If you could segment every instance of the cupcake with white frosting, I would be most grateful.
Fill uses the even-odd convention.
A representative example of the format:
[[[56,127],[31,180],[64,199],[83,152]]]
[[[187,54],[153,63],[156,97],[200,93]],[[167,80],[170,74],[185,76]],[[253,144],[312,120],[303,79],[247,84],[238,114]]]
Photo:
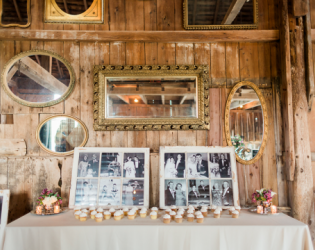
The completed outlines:
[[[80,217],[81,211],[76,211],[75,213],[75,217],[76,219],[80,219]]]
[[[233,207],[229,208],[229,214],[232,215],[232,213],[236,210],[234,209],[236,208]]]
[[[140,216],[141,218],[145,218],[147,214],[147,211],[145,210],[141,210],[140,212]]]
[[[177,215],[181,215],[183,218],[184,214],[184,211],[182,210],[178,210],[177,213]]]
[[[110,208],[109,211],[110,212],[112,217],[113,217],[116,211],[114,208]]]
[[[240,206],[236,206],[235,209],[236,210],[239,212],[241,211],[241,207]]]
[[[97,211],[93,210],[95,211],[92,211],[90,215],[91,219],[95,219],[96,213],[97,215]]]
[[[238,218],[239,216],[239,212],[235,210],[235,211],[232,212],[232,218]]]
[[[191,212],[191,214],[188,214],[187,217],[187,221],[189,222],[193,222],[194,220],[194,216]]]
[[[172,220],[175,220],[176,212],[175,211],[171,211],[169,215],[170,215]]]
[[[102,222],[103,218],[103,215],[101,213],[97,213],[95,216],[95,221],[98,222]]]
[[[163,217],[163,221],[165,224],[169,224],[171,220],[171,216],[167,214],[166,213]]]
[[[204,219],[203,215],[201,214],[197,216],[197,223],[203,223]]]
[[[195,214],[196,218],[198,215],[202,215],[202,213],[200,211],[196,211]]]
[[[202,207],[200,211],[204,217],[207,217],[208,213],[208,211],[207,207],[203,207],[203,209]]]
[[[211,211],[214,212],[218,207],[216,205],[212,205],[211,207]]]
[[[220,218],[221,212],[221,211],[216,209],[214,212],[214,218]]]
[[[116,211],[114,214],[114,220],[119,221],[117,220],[121,220],[121,212],[120,211]]]
[[[111,217],[111,213],[108,211],[104,211],[103,215],[104,213],[104,218],[105,220],[109,220]]]
[[[157,220],[157,212],[156,211],[152,211],[150,214],[151,219],[155,220],[156,218]]]
[[[96,210],[97,209],[93,206],[89,207],[89,213],[91,213],[91,212]]]
[[[166,209],[165,212],[165,214],[171,214],[169,213],[173,210],[169,209]]]
[[[175,222],[178,223],[182,223],[182,219],[183,219],[181,215],[179,214],[178,213],[175,217]]]
[[[87,214],[85,213],[81,213],[80,216],[80,221],[84,222],[85,221],[87,220]]]
[[[187,212],[187,214],[194,214],[194,210],[190,209],[188,209]]]
[[[158,209],[159,210],[157,207],[153,207],[152,206],[151,211],[154,211],[158,213]]]
[[[98,212],[96,213],[103,213],[104,212],[103,208],[99,207],[96,211]]]
[[[195,210],[194,206],[190,205],[188,206],[188,210]]]
[[[129,208],[128,207],[124,207],[123,210],[125,216],[128,216]]]
[[[86,214],[87,216],[89,212],[87,209],[86,209],[82,209],[81,212]]]
[[[135,214],[136,215],[134,210],[130,210],[128,213],[128,218],[129,220],[133,220],[135,218]]]
[[[177,207],[174,205],[173,204],[170,208],[172,211],[177,212]]]

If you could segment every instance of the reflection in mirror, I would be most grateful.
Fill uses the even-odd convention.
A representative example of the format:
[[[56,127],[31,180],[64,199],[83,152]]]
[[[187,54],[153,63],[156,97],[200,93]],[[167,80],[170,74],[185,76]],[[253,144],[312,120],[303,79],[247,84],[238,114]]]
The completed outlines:
[[[78,15],[83,13],[92,5],[93,1],[94,0],[84,0],[78,1],[60,0],[55,0],[59,8],[65,12],[66,13],[72,15]]]
[[[197,94],[197,77],[159,77],[149,78],[147,77],[131,78],[110,77],[106,79],[106,106],[105,117],[108,118],[187,118],[196,118],[198,113],[196,104]]]
[[[22,58],[16,61],[9,70],[6,76],[7,85],[13,94],[17,97],[29,103],[44,103],[59,99],[63,95],[67,92],[70,84],[70,73],[67,67],[60,61],[52,56],[40,55],[30,55]]]
[[[65,153],[74,150],[75,147],[84,146],[81,144],[85,144],[86,138],[86,132],[82,124],[75,120],[71,118],[64,116],[59,116],[51,118],[47,121],[40,127],[39,134],[40,145],[43,146],[50,151],[57,153]]]
[[[29,7],[28,5],[30,4],[29,0],[2,0],[2,7],[1,5],[2,10],[1,21],[1,25],[6,26],[6,25],[23,26],[29,25]]]
[[[240,158],[246,161],[248,161],[254,158],[260,149],[262,142],[263,138],[264,128],[263,113],[261,103],[255,91],[251,87],[247,86],[243,86],[237,89],[233,97],[230,107],[229,123],[230,125],[230,133],[232,144],[235,148],[235,151]]]

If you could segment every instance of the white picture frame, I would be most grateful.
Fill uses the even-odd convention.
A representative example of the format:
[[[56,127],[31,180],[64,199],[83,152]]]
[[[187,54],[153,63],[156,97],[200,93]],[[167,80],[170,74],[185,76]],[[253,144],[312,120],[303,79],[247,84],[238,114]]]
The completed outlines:
[[[186,208],[190,205],[196,207],[206,205],[216,205],[220,207],[226,208],[234,206],[239,206],[239,200],[238,183],[235,152],[233,147],[181,146],[164,146],[160,148],[160,209],[169,209],[171,205]]]
[[[10,190],[0,190],[0,210],[1,208],[0,215],[0,245],[2,250],[4,242],[4,237],[5,229],[7,224],[8,218],[9,202],[10,194]]]
[[[69,203],[69,208],[72,209],[76,206],[83,208],[91,206],[106,208],[139,207],[149,207],[149,176],[150,148],[135,148],[83,147],[74,149],[74,158],[73,163],[71,185]]]

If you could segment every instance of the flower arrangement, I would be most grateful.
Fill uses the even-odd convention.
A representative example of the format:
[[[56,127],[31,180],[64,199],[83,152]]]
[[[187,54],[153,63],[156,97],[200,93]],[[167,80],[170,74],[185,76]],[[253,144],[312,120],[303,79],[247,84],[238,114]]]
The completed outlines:
[[[236,135],[233,137],[231,137],[232,144],[236,149],[240,147],[244,147],[245,145],[243,142],[243,140],[241,136],[240,135]]]
[[[264,188],[260,189],[262,190],[255,190],[257,191],[252,194],[252,202],[256,203],[258,201],[264,201],[271,202],[273,197],[276,193],[274,192],[270,189],[268,190]]]
[[[37,200],[37,205],[41,205],[50,206],[54,203],[61,205],[62,201],[62,199],[58,193],[53,193],[53,191],[46,188],[44,188]]]

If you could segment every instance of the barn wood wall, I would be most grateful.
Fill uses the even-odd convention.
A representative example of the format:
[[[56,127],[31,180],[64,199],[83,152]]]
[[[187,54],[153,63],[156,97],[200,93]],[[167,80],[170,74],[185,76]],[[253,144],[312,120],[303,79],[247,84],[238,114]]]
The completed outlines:
[[[238,82],[244,80],[252,81],[260,87],[266,99],[269,121],[269,140],[262,158],[252,165],[237,164],[241,205],[247,205],[250,201],[250,196],[253,191],[262,187],[270,187],[278,193],[275,203],[287,207],[287,189],[282,167],[281,122],[279,84],[279,46],[278,42],[266,43],[250,43],[246,42],[232,43],[227,42],[217,43],[123,43],[118,41],[109,43],[75,42],[0,41],[0,70],[13,55],[32,49],[43,49],[53,51],[64,57],[71,62],[76,74],[76,86],[69,98],[60,104],[46,108],[30,108],[16,104],[1,90],[1,105],[0,109],[2,117],[13,115],[13,124],[0,124],[0,138],[12,138],[25,139],[27,146],[27,157],[0,157],[0,188],[10,188],[11,194],[9,221],[13,220],[27,213],[32,207],[41,190],[46,187],[61,191],[67,205],[71,179],[72,157],[54,157],[41,150],[35,140],[36,126],[46,117],[57,114],[67,114],[80,118],[89,128],[89,140],[86,147],[147,147],[151,148],[150,205],[158,205],[159,180],[158,169],[158,154],[159,146],[225,146],[224,123],[224,112],[226,99],[232,87]],[[210,78],[212,87],[209,91],[211,126],[210,131],[115,131],[97,132],[93,131],[92,84],[92,68],[96,64],[210,64]],[[30,29],[53,30],[182,30],[182,0],[153,0],[149,1],[129,0],[105,0],[105,24],[100,25],[72,24],[46,24],[42,22],[43,1],[32,0],[32,23]],[[259,29],[278,29],[277,10],[277,2],[272,0],[259,0],[260,6],[259,16],[260,20]]]

